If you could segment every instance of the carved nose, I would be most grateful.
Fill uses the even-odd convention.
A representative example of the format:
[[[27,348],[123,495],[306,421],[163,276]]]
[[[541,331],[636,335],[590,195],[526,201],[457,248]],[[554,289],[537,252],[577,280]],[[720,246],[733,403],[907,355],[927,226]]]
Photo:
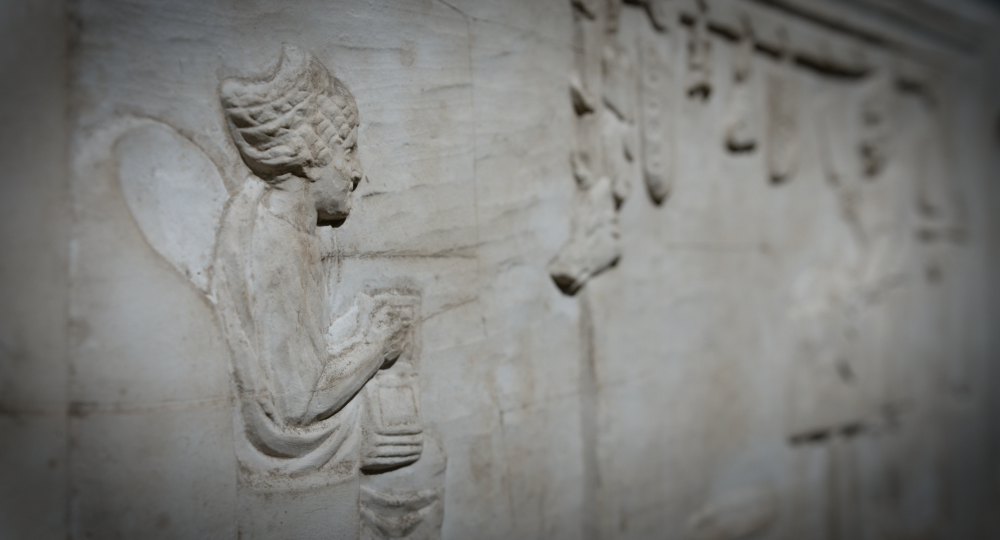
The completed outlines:
[[[361,172],[355,171],[352,174],[352,190],[357,188],[361,181],[364,177]]]

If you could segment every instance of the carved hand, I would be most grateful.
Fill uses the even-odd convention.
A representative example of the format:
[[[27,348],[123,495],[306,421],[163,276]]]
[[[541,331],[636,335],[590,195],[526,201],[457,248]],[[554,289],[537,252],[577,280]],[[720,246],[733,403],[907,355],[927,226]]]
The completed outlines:
[[[423,432],[408,434],[398,434],[388,435],[377,433],[370,433],[366,435],[369,440],[364,451],[363,457],[365,465],[364,469],[368,472],[375,472],[394,468],[412,463],[419,459],[423,450]]]
[[[392,293],[384,293],[374,296],[375,308],[372,313],[370,330],[371,334],[370,341],[382,343],[382,369],[387,368],[407,352],[407,346],[411,340],[411,332],[417,312],[419,298],[413,295],[408,295]]]
[[[314,387],[305,418],[324,418],[340,409],[380,369],[390,366],[408,352],[407,345],[411,342],[410,334],[416,315],[419,298],[413,295],[382,293],[371,295],[361,293],[357,296],[355,304],[348,313],[334,321],[326,335],[329,358]]]

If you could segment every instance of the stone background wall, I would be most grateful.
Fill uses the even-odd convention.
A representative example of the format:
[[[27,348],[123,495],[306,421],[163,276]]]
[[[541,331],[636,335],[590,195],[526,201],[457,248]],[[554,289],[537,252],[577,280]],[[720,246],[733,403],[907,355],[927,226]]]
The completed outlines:
[[[219,81],[273,66],[283,42],[314,52],[354,92],[361,115],[359,150],[368,176],[355,193],[354,211],[343,227],[323,232],[335,312],[361,289],[405,283],[423,291],[421,374],[423,420],[448,455],[442,538],[869,538],[873,539],[1000,538],[1000,286],[1000,98],[1000,16],[980,4],[795,1],[676,3],[666,32],[655,31],[643,6],[622,5],[614,35],[627,58],[638,59],[638,36],[654,31],[669,52],[673,189],[659,205],[647,195],[640,156],[628,160],[621,177],[632,184],[618,210],[620,259],[572,296],[555,287],[547,266],[571,235],[582,197],[569,159],[582,137],[569,88],[590,31],[609,19],[604,3],[566,0],[505,2],[465,0],[231,2],[223,0],[49,0],[0,8],[3,33],[0,162],[4,164],[0,277],[0,529],[9,538],[236,538],[247,512],[233,447],[232,401],[226,345],[210,302],[149,243],[138,221],[158,211],[157,201],[130,203],[122,192],[116,136],[139,121],[167,125],[209,157],[231,195],[248,173],[228,134],[218,97]],[[756,22],[746,103],[756,149],[733,153],[724,142],[732,111],[741,13]],[[794,173],[775,184],[768,158],[780,138],[768,128],[772,79],[795,86]],[[857,138],[871,94],[882,89],[888,104],[884,168],[866,176]],[[271,500],[272,520],[329,520],[336,493],[320,491]],[[688,96],[691,46],[699,37],[709,41],[708,97]],[[640,138],[641,115],[625,121],[627,137]],[[140,140],[133,147],[154,154],[163,149]]]

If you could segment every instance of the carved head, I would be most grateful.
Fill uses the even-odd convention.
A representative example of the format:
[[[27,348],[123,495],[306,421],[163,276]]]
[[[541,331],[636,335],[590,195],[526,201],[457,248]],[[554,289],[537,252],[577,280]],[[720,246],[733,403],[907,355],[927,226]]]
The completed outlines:
[[[259,177],[272,185],[277,185],[294,176],[307,180],[318,211],[320,225],[339,223],[348,216],[351,206],[350,194],[364,176],[356,152],[359,112],[352,94],[315,56],[295,46],[283,45],[281,58],[274,71],[259,79],[227,79],[221,84],[220,97],[232,136],[244,162]]]

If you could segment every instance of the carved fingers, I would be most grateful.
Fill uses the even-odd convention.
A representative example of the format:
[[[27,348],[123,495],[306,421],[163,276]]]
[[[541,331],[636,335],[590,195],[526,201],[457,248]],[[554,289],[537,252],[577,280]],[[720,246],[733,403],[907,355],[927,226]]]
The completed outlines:
[[[379,433],[371,432],[367,434],[368,439],[363,458],[365,471],[375,471],[400,467],[414,462],[420,457],[423,447],[423,436],[422,432],[411,434],[399,434],[387,435]]]
[[[415,295],[392,293],[375,294],[374,300],[376,305],[371,318],[371,330],[382,343],[382,368],[390,366],[407,351],[408,345],[412,342],[411,331],[418,315],[419,297]]]

